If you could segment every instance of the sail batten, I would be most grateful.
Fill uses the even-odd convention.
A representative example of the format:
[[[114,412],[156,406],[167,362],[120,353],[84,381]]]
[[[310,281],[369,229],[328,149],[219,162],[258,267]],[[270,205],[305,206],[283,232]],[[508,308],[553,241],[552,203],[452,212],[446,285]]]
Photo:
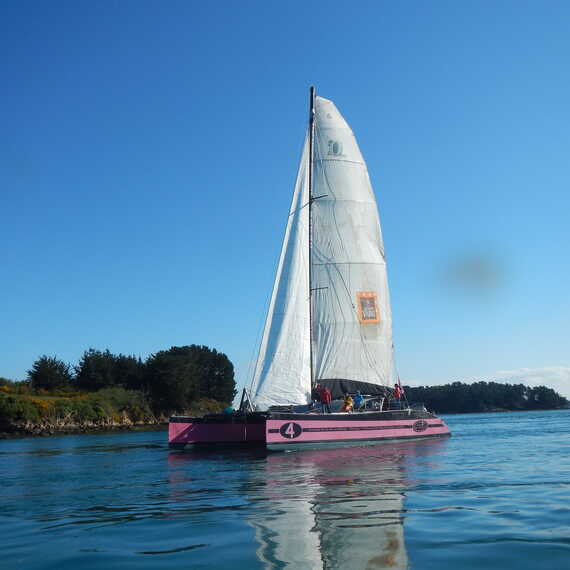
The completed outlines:
[[[309,237],[309,195],[308,190],[309,162],[308,139],[305,143],[275,282],[252,387],[254,402],[259,409],[275,405],[308,403],[311,391],[309,305],[312,299],[312,354],[315,378],[347,383],[362,382],[372,386],[389,386],[393,381],[392,344],[392,322],[384,248],[377,206],[366,165],[352,131],[333,103],[317,96],[315,104],[311,221],[312,229]],[[311,267],[311,294],[309,290],[309,263]],[[309,254],[309,238],[313,245]]]

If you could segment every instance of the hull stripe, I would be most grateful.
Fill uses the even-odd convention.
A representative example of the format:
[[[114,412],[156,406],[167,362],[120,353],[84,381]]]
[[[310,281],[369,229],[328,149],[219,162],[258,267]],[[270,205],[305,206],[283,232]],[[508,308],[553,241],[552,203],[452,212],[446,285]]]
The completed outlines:
[[[385,437],[374,437],[354,439],[345,439],[315,440],[310,440],[300,441],[295,439],[281,442],[267,442],[266,448],[273,449],[289,448],[297,446],[306,446],[323,445],[339,443],[356,444],[369,441],[383,441],[406,440],[420,440],[434,438],[441,438],[450,437],[451,433],[438,433],[434,434],[418,433],[420,434]]]
[[[413,424],[405,425],[375,426],[335,427],[307,428],[303,427],[301,432],[338,432],[361,431],[378,431],[383,430],[406,429],[413,429]],[[434,427],[444,427],[444,423],[429,423],[427,427],[429,428]],[[268,429],[268,433],[279,433],[280,429]]]

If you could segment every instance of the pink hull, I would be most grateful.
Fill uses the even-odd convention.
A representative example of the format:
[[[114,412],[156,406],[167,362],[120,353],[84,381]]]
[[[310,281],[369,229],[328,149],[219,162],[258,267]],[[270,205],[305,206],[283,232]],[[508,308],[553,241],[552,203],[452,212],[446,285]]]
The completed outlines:
[[[338,445],[344,443],[449,436],[450,432],[445,423],[438,417],[396,419],[398,420],[379,419],[361,420],[353,416],[339,417],[332,419],[321,419],[316,415],[304,416],[297,415],[294,419],[269,419],[256,423],[194,421],[190,418],[173,418],[169,425],[169,443],[171,447],[180,448],[193,444],[247,444],[266,445],[268,449],[283,449],[297,447],[303,447],[307,444],[333,444]]]
[[[234,423],[221,424],[178,422],[169,422],[169,444],[182,447],[187,444],[204,443],[218,444],[227,443],[265,443],[265,423],[250,424]]]
[[[361,421],[347,420],[267,420],[266,439],[267,447],[275,449],[311,443],[336,443],[395,439],[433,437],[450,435],[449,429],[441,419],[436,417],[424,419],[385,420],[365,420]]]

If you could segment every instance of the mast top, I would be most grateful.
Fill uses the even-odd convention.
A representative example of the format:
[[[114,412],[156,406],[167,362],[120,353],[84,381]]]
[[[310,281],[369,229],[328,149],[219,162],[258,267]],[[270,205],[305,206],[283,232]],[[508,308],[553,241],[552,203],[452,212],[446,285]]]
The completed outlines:
[[[315,110],[315,104],[316,90],[314,86],[310,86],[310,113],[309,120],[312,121],[314,116]]]

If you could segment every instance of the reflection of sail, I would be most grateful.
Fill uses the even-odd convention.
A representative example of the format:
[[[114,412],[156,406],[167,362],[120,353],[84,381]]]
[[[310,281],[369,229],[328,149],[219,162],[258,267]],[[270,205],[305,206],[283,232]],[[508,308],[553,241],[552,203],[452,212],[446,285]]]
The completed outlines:
[[[285,564],[295,568],[314,570],[323,568],[318,535],[315,531],[315,517],[312,511],[312,504],[304,500],[276,500],[272,501],[272,513],[264,513],[264,517],[254,519],[249,522],[255,528],[255,537],[259,545],[257,552],[258,559],[263,563],[266,568],[281,568]]]
[[[447,440],[426,440],[419,442],[409,441],[379,445],[303,451],[270,455],[263,450],[195,451],[189,454],[169,454],[168,459],[169,498],[161,516],[178,520],[177,532],[169,534],[164,544],[164,552],[192,550],[193,567],[205,567],[214,555],[219,567],[237,566],[251,568],[295,568],[311,570],[409,568],[404,538],[405,490],[413,484],[415,466],[421,461],[439,455]],[[224,529],[224,535],[213,540],[213,530]]]
[[[289,454],[271,455],[266,458],[266,486],[263,494],[275,508],[257,514],[250,522],[256,530],[256,538],[259,542],[258,556],[267,569],[282,567],[328,569],[340,568],[354,570],[373,568],[408,568],[403,529],[403,510],[406,457],[414,454],[418,445],[422,445],[422,452],[426,452],[426,443],[406,442],[376,446],[307,451]]]
[[[328,458],[331,467],[336,464],[334,479],[323,484],[315,505],[325,568],[349,568],[353,569],[378,568],[407,568],[407,557],[405,547],[402,516],[405,485],[400,446],[385,449],[371,448],[360,448],[360,454]]]

